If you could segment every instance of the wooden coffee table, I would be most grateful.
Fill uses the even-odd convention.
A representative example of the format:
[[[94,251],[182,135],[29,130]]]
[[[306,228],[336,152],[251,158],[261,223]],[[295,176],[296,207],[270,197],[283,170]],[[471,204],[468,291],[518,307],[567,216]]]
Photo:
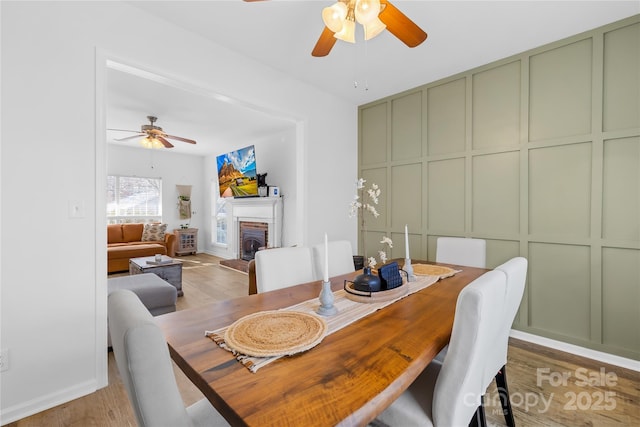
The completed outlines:
[[[130,275],[148,273],[153,273],[169,283],[176,287],[178,296],[183,296],[182,285],[182,262],[166,256],[162,256],[163,264],[151,264],[147,262],[155,262],[155,257],[153,256],[147,257],[133,258],[129,260],[129,271]]]

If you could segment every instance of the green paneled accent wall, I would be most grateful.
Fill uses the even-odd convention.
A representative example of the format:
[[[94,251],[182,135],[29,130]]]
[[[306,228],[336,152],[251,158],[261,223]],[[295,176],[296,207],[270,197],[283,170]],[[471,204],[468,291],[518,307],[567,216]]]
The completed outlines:
[[[527,287],[514,327],[527,332],[634,359],[640,360],[640,191],[640,14],[631,18],[489,64],[359,107],[359,175],[381,186],[380,218],[366,220],[366,253],[373,256],[381,247],[379,240],[386,234],[396,242],[390,256],[404,258],[404,224],[409,225],[411,258],[435,260],[437,236],[486,238],[488,267],[493,268],[514,256],[525,256],[529,261]]]
[[[422,156],[422,110],[421,108],[422,100],[419,92],[392,100],[392,141],[401,141],[401,143],[391,145],[392,156],[392,160],[399,160],[414,159]]]
[[[518,147],[521,128],[520,118],[521,88],[521,60],[510,63],[473,74],[472,79],[472,109],[474,113],[472,117],[473,128],[472,141],[474,149],[504,147]]]
[[[519,202],[520,182],[520,173],[519,152],[512,151],[474,156],[472,162],[472,213],[472,232],[510,236],[519,233],[520,227],[520,206]],[[500,205],[500,209],[495,208]]]
[[[638,167],[640,156],[640,137],[609,140],[604,141],[603,199],[602,237],[606,239],[621,240],[636,242],[640,241],[640,185],[640,171]]]
[[[590,233],[590,218],[591,186],[592,142],[551,146],[529,150],[529,234],[536,236],[546,236],[588,238]]]
[[[461,152],[465,150],[466,124],[466,79],[462,78],[425,89],[427,101],[427,135],[428,155],[434,155]]]

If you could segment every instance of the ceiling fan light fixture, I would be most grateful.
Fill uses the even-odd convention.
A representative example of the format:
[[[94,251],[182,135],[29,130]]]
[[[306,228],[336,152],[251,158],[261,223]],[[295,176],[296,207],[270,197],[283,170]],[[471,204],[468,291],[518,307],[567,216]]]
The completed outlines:
[[[339,1],[331,6],[324,8],[322,14],[322,18],[325,24],[329,29],[335,33],[339,32],[343,29],[343,25],[347,16],[348,10],[347,5],[344,3]]]
[[[355,17],[358,22],[364,26],[372,22],[377,19],[381,8],[379,0],[357,0],[355,6]]]
[[[376,17],[373,21],[363,25],[364,29],[364,39],[367,40],[371,39],[378,35],[386,29],[386,25],[378,18]]]
[[[355,20],[346,19],[341,30],[335,33],[334,37],[343,41],[351,43],[355,43]]]
[[[164,146],[161,141],[154,137],[148,136],[140,140],[140,144],[145,148],[150,149],[159,149],[164,147]]]

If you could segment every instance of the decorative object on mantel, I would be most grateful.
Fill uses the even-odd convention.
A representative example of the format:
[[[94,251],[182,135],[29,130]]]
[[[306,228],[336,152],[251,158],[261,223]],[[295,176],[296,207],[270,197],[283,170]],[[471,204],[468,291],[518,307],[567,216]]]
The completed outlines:
[[[260,197],[264,197],[268,196],[269,188],[267,184],[266,183],[266,179],[267,173],[263,173],[265,174],[257,174],[258,188],[258,194]]]
[[[178,192],[178,203],[179,215],[180,219],[191,219],[191,193],[192,185],[176,185]]]
[[[334,297],[329,279],[328,266],[329,262],[328,245],[328,237],[325,232],[324,239],[324,266],[322,288],[319,297],[320,305],[316,313],[326,316],[331,316],[337,314],[338,310],[334,305]]]
[[[281,196],[279,187],[275,186],[270,186],[269,189],[269,197],[279,197]]]

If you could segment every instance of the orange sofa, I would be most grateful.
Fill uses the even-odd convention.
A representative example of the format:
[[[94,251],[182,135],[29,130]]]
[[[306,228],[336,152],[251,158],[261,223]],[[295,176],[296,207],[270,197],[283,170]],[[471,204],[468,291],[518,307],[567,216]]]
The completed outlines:
[[[142,241],[143,233],[145,224],[139,223],[131,224],[111,224],[107,225],[107,251],[108,273],[124,271],[128,271],[129,267],[129,259],[133,258],[151,256],[158,254],[167,255],[171,257],[175,256],[175,234],[165,232],[163,241],[159,240]]]

